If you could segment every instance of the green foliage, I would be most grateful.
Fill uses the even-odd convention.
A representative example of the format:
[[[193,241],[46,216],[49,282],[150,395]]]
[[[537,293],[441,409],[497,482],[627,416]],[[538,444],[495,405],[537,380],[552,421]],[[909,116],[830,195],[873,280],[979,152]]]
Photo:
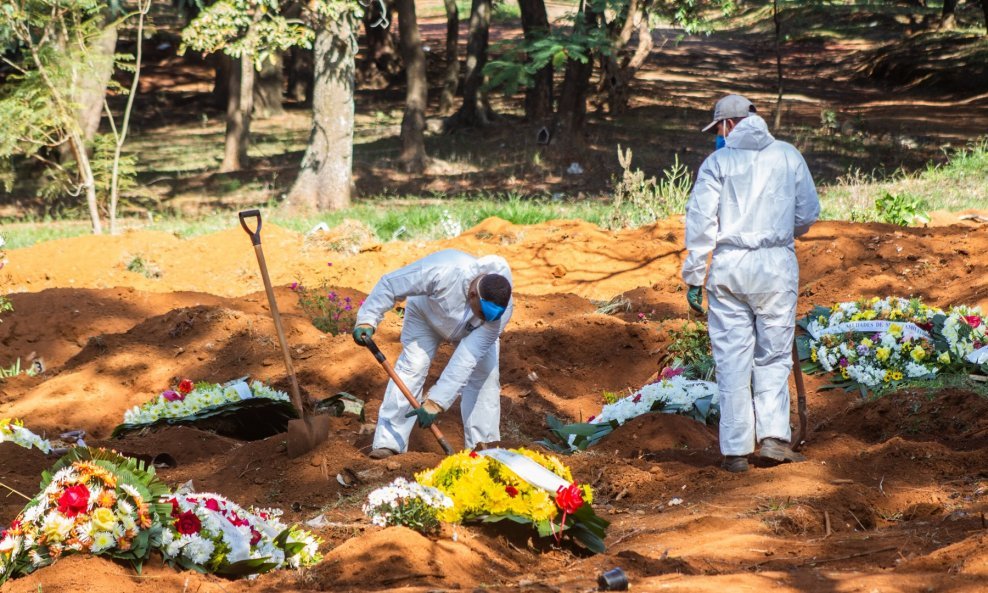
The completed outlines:
[[[881,222],[903,226],[908,226],[912,224],[929,222],[929,217],[925,210],[927,206],[924,200],[915,196],[904,194],[894,194],[886,191],[882,196],[875,201],[875,207]]]
[[[621,179],[615,182],[613,208],[607,225],[612,228],[636,227],[683,212],[689,197],[691,182],[691,175],[685,165],[680,162],[677,155],[672,166],[664,170],[662,178],[658,180],[654,177],[647,178],[641,170],[631,168],[632,152],[630,148],[623,152],[619,144],[618,149],[618,158],[623,170]]]
[[[156,279],[161,277],[162,273],[159,267],[153,262],[145,258],[141,255],[135,255],[127,262],[126,267],[128,271],[140,274],[149,279]]]
[[[323,332],[334,336],[351,332],[355,325],[357,309],[362,303],[353,303],[351,297],[342,297],[325,285],[313,291],[295,282],[293,289],[297,292],[300,306],[316,328]]]
[[[670,366],[685,369],[685,375],[690,378],[713,381],[715,377],[715,365],[712,352],[710,339],[706,324],[698,321],[687,321],[678,329],[672,329],[668,330],[670,342],[666,349],[674,359]]]
[[[508,96],[532,84],[535,74],[550,64],[556,69],[563,67],[569,59],[585,63],[596,55],[609,55],[611,51],[611,42],[605,30],[596,28],[588,30],[585,26],[576,26],[569,29],[552,31],[546,34],[528,39],[506,41],[493,45],[491,54],[501,54],[501,58],[488,61],[483,71],[487,77],[486,88],[490,90],[500,89]]]

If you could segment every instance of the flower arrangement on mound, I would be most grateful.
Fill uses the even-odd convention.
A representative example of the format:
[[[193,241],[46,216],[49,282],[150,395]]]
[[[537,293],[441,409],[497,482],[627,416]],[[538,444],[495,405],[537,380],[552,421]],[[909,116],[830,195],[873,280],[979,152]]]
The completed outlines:
[[[903,381],[928,379],[943,373],[957,373],[975,370],[988,371],[988,353],[985,323],[978,308],[956,306],[946,311],[925,305],[918,299],[891,298],[875,299],[837,303],[830,307],[817,307],[797,323],[810,334],[798,339],[804,372],[824,371],[837,374],[834,383],[838,386],[858,387],[863,393],[867,389],[894,387]]]
[[[539,442],[557,452],[568,453],[578,450],[583,450],[599,441],[625,422],[646,413],[657,412],[682,414],[704,423],[716,423],[719,417],[719,411],[716,383],[708,381],[687,378],[682,368],[667,368],[662,371],[657,380],[644,386],[636,392],[604,406],[599,414],[589,417],[586,422],[565,424],[550,414],[547,418],[547,424],[554,435],[563,441],[563,445],[545,440]]]
[[[414,529],[422,533],[436,533],[440,524],[440,514],[453,507],[453,500],[437,489],[430,486],[425,486],[399,477],[388,485],[372,491],[362,509],[374,525],[383,527],[401,525]]]
[[[447,457],[438,467],[416,474],[416,481],[421,485],[437,489],[452,501],[452,506],[445,506],[436,513],[440,521],[454,523],[474,521],[493,522],[508,520],[533,526],[541,537],[555,536],[558,542],[565,535],[595,553],[603,552],[605,530],[609,523],[595,514],[592,508],[593,492],[590,486],[575,484],[570,470],[555,457],[524,448],[510,449],[491,449],[479,452],[466,451]]]
[[[257,380],[248,384],[241,379],[222,384],[203,382],[195,383],[185,378],[173,389],[169,389],[141,405],[125,411],[123,422],[114,429],[112,436],[117,437],[126,433],[164,424],[190,424],[212,418],[231,416],[250,410],[259,412],[253,415],[251,424],[261,419],[271,425],[270,430],[264,430],[259,438],[283,431],[288,420],[298,416],[287,394],[264,385]]]
[[[279,518],[282,511],[274,509],[247,510],[217,493],[178,493],[167,500],[172,510],[161,539],[162,552],[167,562],[177,567],[233,577],[254,575],[285,567],[297,568],[317,563],[321,558],[318,548],[320,539],[297,526],[287,526]]]
[[[0,583],[11,577],[23,576],[50,564],[65,555],[76,553],[98,554],[131,562],[139,570],[152,549],[161,544],[162,518],[168,516],[169,506],[154,502],[169,492],[167,486],[158,480],[152,467],[109,451],[81,447],[73,449],[43,473],[40,493],[28,503],[15,520],[0,536]]]
[[[41,437],[24,427],[23,421],[17,419],[3,418],[0,421],[0,443],[5,442],[11,442],[22,447],[29,449],[33,447],[38,449],[46,454],[50,453],[52,449],[50,441]]]

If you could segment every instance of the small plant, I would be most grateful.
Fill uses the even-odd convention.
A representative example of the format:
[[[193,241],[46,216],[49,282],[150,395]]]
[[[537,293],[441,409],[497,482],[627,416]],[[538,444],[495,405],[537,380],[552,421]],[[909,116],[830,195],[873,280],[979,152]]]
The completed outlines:
[[[875,207],[881,222],[903,226],[909,226],[913,224],[930,222],[928,214],[925,210],[927,206],[923,199],[906,194],[895,194],[887,192],[875,201]]]
[[[685,369],[685,375],[692,378],[710,381],[714,380],[715,372],[715,364],[712,354],[710,338],[705,324],[697,321],[687,321],[678,329],[667,330],[671,341],[667,349],[674,361],[667,366]]]
[[[160,278],[162,275],[160,268],[154,263],[140,255],[136,255],[129,260],[126,266],[126,269],[131,272],[138,273],[149,279],[153,279]]]
[[[691,178],[687,168],[678,159],[677,155],[671,168],[663,170],[663,178],[658,180],[654,177],[647,178],[641,170],[631,168],[632,152],[630,148],[624,151],[618,146],[618,160],[623,170],[621,179],[615,183],[613,205],[609,223],[610,228],[636,227],[642,226],[684,211],[690,194]]]
[[[291,287],[298,295],[300,306],[316,328],[323,332],[334,336],[351,332],[355,326],[357,309],[364,302],[354,303],[351,297],[342,297],[335,292],[324,286],[314,290],[307,289],[296,281]]]
[[[439,514],[442,510],[453,507],[453,501],[438,489],[409,481],[403,478],[397,478],[394,482],[371,492],[362,511],[371,518],[373,524],[383,527],[401,525],[423,533],[436,533],[440,527]]]

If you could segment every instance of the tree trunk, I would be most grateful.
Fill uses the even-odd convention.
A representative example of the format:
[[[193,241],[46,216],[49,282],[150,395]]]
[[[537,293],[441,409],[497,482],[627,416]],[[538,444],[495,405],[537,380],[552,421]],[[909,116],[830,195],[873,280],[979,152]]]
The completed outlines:
[[[584,146],[583,129],[586,117],[586,109],[587,95],[590,85],[590,78],[593,68],[593,61],[592,57],[584,63],[574,59],[567,60],[564,75],[564,79],[560,94],[557,116],[558,142],[565,151],[580,151]],[[597,14],[591,11],[588,4],[586,12],[576,18],[583,18],[589,30],[596,27]]]
[[[314,54],[316,75],[314,89],[312,130],[298,176],[288,195],[286,207],[296,210],[328,210],[344,208],[350,205],[351,194],[354,111],[354,77],[356,49],[352,41],[352,20],[345,16],[328,23],[317,32]]]
[[[91,218],[93,234],[102,235],[102,224],[98,208],[94,176],[85,145],[80,132],[74,131],[69,136],[68,145],[78,165],[79,172],[82,182],[82,188],[85,193],[87,205]]]
[[[440,113],[446,114],[452,111],[454,99],[459,82],[458,40],[459,18],[456,0],[444,0],[447,17],[445,54],[446,70],[443,81],[443,88],[440,96],[439,107]]]
[[[79,138],[84,149],[97,133],[103,112],[106,90],[114,69],[114,57],[117,39],[117,27],[111,25],[103,29],[98,37],[92,40],[86,53],[86,63],[75,66],[71,90],[69,92],[70,101],[75,105],[76,124],[80,134]],[[63,144],[60,149],[62,161],[75,158],[75,148],[67,144]]]
[[[955,15],[957,0],[944,0],[939,26],[939,29],[944,30],[950,30],[956,28],[956,19]]]
[[[986,35],[988,35],[988,0],[980,0],[980,5],[981,5],[985,22]]]
[[[463,102],[459,111],[450,118],[447,127],[452,128],[463,126],[486,126],[490,122],[481,89],[483,82],[483,69],[486,64],[489,34],[489,27],[492,8],[492,0],[472,0],[467,47],[467,52],[463,90]]]
[[[273,53],[270,60],[265,60],[260,70],[256,72],[253,91],[253,115],[258,118],[264,118],[280,116],[284,113],[283,102],[284,89],[283,56],[279,53]]]
[[[90,45],[87,52],[88,67],[75,87],[74,100],[78,107],[78,121],[83,141],[87,142],[93,138],[98,130],[102,114],[106,89],[114,69],[114,56],[118,35],[116,26],[111,25],[104,28],[99,36]]]
[[[424,169],[426,156],[424,143],[425,113],[427,102],[427,87],[425,58],[417,23],[414,0],[397,0],[396,4],[399,18],[399,33],[402,58],[405,64],[407,89],[406,94],[406,106],[401,126],[402,151],[399,159],[409,172],[420,172]]]
[[[525,116],[528,121],[533,122],[545,121],[551,118],[553,110],[553,67],[550,63],[536,73],[534,77],[534,84],[525,90]],[[525,39],[530,41],[546,35],[550,32],[550,26],[547,16],[544,0],[519,0],[521,18]]]
[[[227,172],[238,171],[246,167],[253,98],[254,65],[251,57],[246,54],[239,59],[233,61],[233,65],[228,94],[224,158],[220,168],[220,172]]]
[[[357,75],[360,86],[370,88],[386,88],[401,70],[398,57],[398,45],[392,24],[394,12],[394,0],[385,0],[383,10],[380,2],[373,1],[364,13],[363,20],[367,50],[365,59],[361,63]]]
[[[313,85],[313,50],[295,46],[291,47],[288,72],[288,97],[297,102],[308,103],[312,101]]]
[[[606,90],[608,94],[609,113],[621,113],[626,108],[630,95],[630,85],[637,71],[644,63],[654,46],[648,12],[649,3],[636,0],[631,0],[624,11],[620,29],[615,28],[610,31],[612,42],[612,51],[610,55],[602,57],[603,67],[603,74],[601,78],[601,90]],[[627,50],[636,29],[638,33],[636,50],[629,56]]]
[[[773,129],[777,134],[781,124],[782,105],[784,88],[784,82],[782,58],[781,43],[782,36],[781,31],[781,21],[778,10],[778,0],[773,0],[773,16],[775,36],[775,47],[777,71],[777,98],[774,115]]]

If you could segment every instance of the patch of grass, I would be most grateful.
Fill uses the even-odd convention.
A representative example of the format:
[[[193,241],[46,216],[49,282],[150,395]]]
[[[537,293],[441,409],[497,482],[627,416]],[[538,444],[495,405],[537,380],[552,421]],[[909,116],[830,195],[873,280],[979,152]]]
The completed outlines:
[[[162,273],[160,269],[155,263],[139,254],[129,259],[126,264],[126,269],[131,272],[138,273],[149,279],[156,279],[161,277]]]
[[[988,184],[984,183],[988,176],[988,136],[950,154],[944,163],[929,163],[925,170],[911,174],[899,170],[884,178],[877,173],[867,174],[854,170],[832,186],[821,188],[822,219],[833,220],[880,221],[884,218],[875,203],[884,196],[907,196],[922,203],[930,210],[956,211],[973,208],[984,208],[988,201]]]
[[[959,389],[971,392],[981,397],[988,398],[988,382],[973,379],[965,374],[950,374],[938,375],[931,379],[905,380],[897,384],[894,388],[876,389],[870,399],[877,399],[895,393],[912,393],[921,394],[929,400],[934,399],[939,392],[948,389]]]

